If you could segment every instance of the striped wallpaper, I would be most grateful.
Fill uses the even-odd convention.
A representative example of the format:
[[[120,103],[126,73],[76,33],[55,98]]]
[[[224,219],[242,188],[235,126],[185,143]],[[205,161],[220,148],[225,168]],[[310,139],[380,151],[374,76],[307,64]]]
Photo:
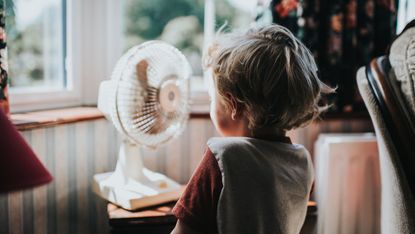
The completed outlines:
[[[0,234],[36,233],[40,234],[51,233],[109,233],[108,222],[106,211],[106,203],[91,192],[92,177],[94,174],[113,170],[121,139],[110,122],[103,119],[97,120],[67,124],[46,128],[23,131],[23,135],[42,161],[54,176],[53,182],[48,185],[25,191],[0,195]],[[184,183],[188,180],[201,158],[207,139],[216,134],[213,126],[209,119],[191,119],[185,131],[181,136],[156,150],[143,149],[144,164],[149,168],[166,174],[180,183]],[[302,143],[312,152],[314,142],[320,132],[359,132],[372,131],[370,120],[362,120],[345,121],[335,120],[312,125],[306,128],[290,132],[293,142]]]

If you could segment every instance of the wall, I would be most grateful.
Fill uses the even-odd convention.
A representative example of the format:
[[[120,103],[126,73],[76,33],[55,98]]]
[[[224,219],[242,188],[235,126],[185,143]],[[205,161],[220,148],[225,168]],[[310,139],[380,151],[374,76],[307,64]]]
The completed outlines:
[[[50,233],[108,233],[108,222],[106,214],[106,202],[98,198],[91,190],[92,176],[96,173],[111,171],[115,166],[118,149],[121,140],[112,124],[103,119],[56,126],[54,127],[23,131],[23,135],[42,161],[54,176],[54,181],[48,185],[22,192],[16,192],[5,195],[0,195],[0,234],[7,233],[37,233],[41,234]],[[185,131],[181,136],[155,151],[153,150],[143,149],[144,162],[148,168],[165,173],[172,178],[182,183],[186,182],[198,164],[204,150],[207,139],[215,134],[214,128],[209,119],[191,119]],[[304,144],[312,152],[313,144],[319,132],[361,132],[370,131],[373,127],[368,119],[343,121],[335,120],[311,125],[306,128],[289,133],[293,141]]]

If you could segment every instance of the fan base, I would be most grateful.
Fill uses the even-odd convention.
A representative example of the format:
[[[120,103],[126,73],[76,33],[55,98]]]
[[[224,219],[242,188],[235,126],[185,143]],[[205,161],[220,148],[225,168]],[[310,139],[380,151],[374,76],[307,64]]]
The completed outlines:
[[[127,210],[133,210],[178,200],[183,192],[185,187],[175,182],[162,174],[151,172],[152,173],[163,181],[160,187],[160,180],[151,184],[147,181],[144,184],[137,181],[131,181],[121,186],[113,181],[111,178],[112,172],[108,173],[96,174],[93,181],[93,191],[101,197]]]

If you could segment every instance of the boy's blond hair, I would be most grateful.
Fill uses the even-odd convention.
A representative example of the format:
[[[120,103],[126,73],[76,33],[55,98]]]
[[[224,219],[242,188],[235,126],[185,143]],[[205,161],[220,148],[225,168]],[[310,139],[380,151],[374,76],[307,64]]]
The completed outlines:
[[[249,122],[249,129],[254,130],[272,127],[278,130],[288,130],[305,125],[317,117],[326,106],[320,106],[319,101],[322,93],[330,93],[335,91],[318,80],[317,67],[313,57],[308,49],[287,29],[278,24],[251,29],[245,33],[233,33],[220,36],[217,40],[209,49],[205,58],[206,66],[212,69],[214,82],[218,93],[222,98],[226,108],[230,108],[233,101],[237,106],[237,111],[246,116]]]

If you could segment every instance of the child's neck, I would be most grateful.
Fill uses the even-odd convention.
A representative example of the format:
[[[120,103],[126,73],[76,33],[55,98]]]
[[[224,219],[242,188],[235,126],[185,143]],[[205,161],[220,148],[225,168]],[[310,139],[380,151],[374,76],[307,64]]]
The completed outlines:
[[[251,131],[251,137],[255,138],[270,139],[284,137],[286,136],[286,131],[277,129],[274,129],[270,127],[265,127],[257,129]]]

